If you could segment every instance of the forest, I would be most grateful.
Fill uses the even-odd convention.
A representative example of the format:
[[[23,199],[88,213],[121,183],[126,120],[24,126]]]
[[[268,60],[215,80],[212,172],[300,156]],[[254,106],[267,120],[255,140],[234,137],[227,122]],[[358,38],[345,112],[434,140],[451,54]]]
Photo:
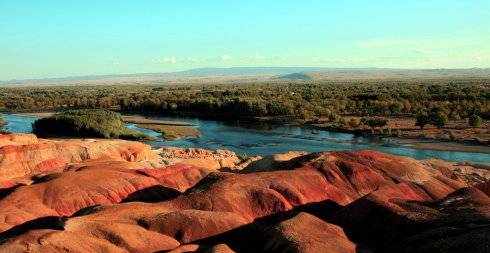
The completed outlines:
[[[438,116],[452,120],[459,120],[474,117],[485,120],[490,119],[490,79],[456,79],[359,80],[313,81],[275,81],[251,83],[208,83],[137,85],[63,86],[11,87],[0,87],[0,110],[4,112],[28,112],[57,111],[71,109],[108,109],[126,114],[137,114],[169,116],[173,115],[190,116],[223,120],[264,118],[273,119],[313,121],[320,120],[345,122],[344,117],[348,116],[369,117],[413,117],[430,123],[430,119],[425,119],[423,115],[431,115],[435,110]]]

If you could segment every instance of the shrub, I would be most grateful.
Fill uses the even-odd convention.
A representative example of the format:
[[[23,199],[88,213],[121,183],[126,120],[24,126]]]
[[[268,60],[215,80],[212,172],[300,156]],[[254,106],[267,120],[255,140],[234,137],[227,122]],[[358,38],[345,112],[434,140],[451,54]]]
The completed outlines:
[[[352,118],[347,122],[349,127],[354,128],[355,128],[359,127],[360,123],[360,120],[357,118]]]
[[[416,121],[415,126],[421,127],[419,128],[422,129],[426,126],[424,125],[426,125],[430,123],[430,121],[429,116],[425,113],[421,112],[416,115]]]
[[[447,114],[440,110],[433,110],[429,116],[431,124],[435,125],[436,127],[441,128],[445,126],[448,120]]]
[[[482,123],[482,119],[479,115],[473,114],[468,118],[468,123],[471,127],[475,127],[476,128],[480,127]]]
[[[83,110],[71,110],[59,113],[47,118],[43,118],[39,119],[33,123],[33,132],[37,135],[44,137],[52,137],[56,136],[69,137],[81,137],[104,138],[140,139],[146,138],[145,134],[126,128],[124,123],[120,114],[108,110],[90,109],[85,109]]]
[[[386,126],[388,122],[386,119],[378,117],[364,117],[366,118],[362,118],[361,121],[362,123],[368,126],[372,129],[372,133],[373,132],[376,127],[382,127]]]
[[[345,118],[341,117],[339,117],[337,121],[338,124],[342,126],[348,125],[347,124],[347,120]]]

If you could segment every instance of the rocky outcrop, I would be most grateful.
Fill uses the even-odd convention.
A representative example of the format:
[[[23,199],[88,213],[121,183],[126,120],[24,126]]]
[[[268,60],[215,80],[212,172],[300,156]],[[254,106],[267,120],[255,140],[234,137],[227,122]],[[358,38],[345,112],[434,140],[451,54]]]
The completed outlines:
[[[474,187],[467,187],[458,190],[439,200],[431,202],[423,201],[414,201],[398,198],[383,198],[383,193],[374,192],[354,202],[343,208],[331,219],[348,231],[348,236],[359,244],[372,250],[384,252],[484,252],[488,250],[485,237],[490,233],[490,200],[486,194]]]
[[[68,165],[96,159],[102,160],[115,161],[144,162],[151,166],[158,165],[159,159],[156,153],[151,150],[149,146],[138,142],[134,142],[118,140],[51,140],[39,139],[32,135],[22,135],[12,134],[10,135],[0,135],[0,182],[50,172],[63,171]]]
[[[484,252],[485,235],[489,232],[490,205],[488,181],[482,168],[429,161],[423,161],[371,151],[341,152],[327,152],[289,156],[280,156],[239,171],[232,170],[240,167],[240,160],[230,152],[170,149],[166,155],[161,150],[157,156],[147,145],[123,141],[23,139],[16,144],[14,136],[9,136],[7,145],[0,148],[14,149],[20,163],[16,165],[12,157],[0,160],[0,173],[5,186],[0,197],[0,252],[276,252],[432,252],[442,249],[446,252],[459,252],[463,249],[473,252]],[[17,177],[8,177],[8,170],[20,170]],[[57,157],[60,162],[53,163],[45,162]],[[37,165],[43,161],[46,167],[41,170]],[[28,162],[31,156],[37,162]]]
[[[435,159],[431,159],[423,162],[428,163],[429,167],[430,166],[440,171],[447,177],[472,184],[483,183],[490,181],[490,167],[483,165],[477,165],[462,163],[452,163],[440,160]]]
[[[17,146],[20,145],[25,145],[37,143],[39,142],[38,138],[35,135],[31,134],[0,134],[0,147],[11,145]]]
[[[242,172],[255,172],[268,171],[276,169],[281,167],[281,164],[297,157],[306,155],[308,152],[296,151],[290,151],[290,152],[263,157],[252,157],[240,164],[242,168]]]
[[[4,231],[12,227],[25,222],[48,216],[70,216],[78,211],[87,207],[117,203],[124,201],[148,200],[153,201],[163,200],[177,196],[179,192],[191,187],[208,173],[200,168],[183,165],[175,165],[169,168],[147,169],[128,169],[124,166],[131,167],[131,163],[118,161],[110,163],[105,162],[85,166],[72,170],[47,176],[38,183],[18,187],[0,201],[0,231]],[[162,174],[167,175],[165,180],[160,179]],[[153,176],[158,172],[159,176]]]
[[[352,253],[356,253],[356,245],[347,238],[341,227],[325,222],[318,218],[310,214],[305,213],[301,213],[293,218],[282,222],[275,226],[268,232],[270,237],[269,242],[265,247],[265,252],[283,252],[314,253],[319,252]]]
[[[178,163],[198,166],[204,168],[211,170],[228,169],[235,169],[237,165],[241,162],[237,155],[233,152],[226,150],[218,150],[214,151],[202,149],[194,148],[189,148],[187,149],[171,147],[166,147],[158,150],[159,155],[161,156],[165,164],[174,164]]]

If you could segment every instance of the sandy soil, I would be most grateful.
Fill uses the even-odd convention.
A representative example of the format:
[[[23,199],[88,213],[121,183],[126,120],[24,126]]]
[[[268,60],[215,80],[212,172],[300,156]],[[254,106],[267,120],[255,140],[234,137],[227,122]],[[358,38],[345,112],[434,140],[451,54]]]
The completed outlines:
[[[193,126],[193,124],[186,122],[174,121],[170,121],[151,119],[143,116],[137,115],[123,115],[122,117],[124,121],[128,123],[141,124],[161,125],[178,126]]]
[[[168,140],[172,140],[189,137],[200,137],[201,133],[195,127],[189,126],[172,125],[154,124],[142,123],[138,123],[137,125],[138,127],[153,130],[162,133],[163,137]]]
[[[41,112],[37,113],[13,113],[17,115],[33,116],[41,118],[44,118],[49,117],[55,114],[55,112]]]

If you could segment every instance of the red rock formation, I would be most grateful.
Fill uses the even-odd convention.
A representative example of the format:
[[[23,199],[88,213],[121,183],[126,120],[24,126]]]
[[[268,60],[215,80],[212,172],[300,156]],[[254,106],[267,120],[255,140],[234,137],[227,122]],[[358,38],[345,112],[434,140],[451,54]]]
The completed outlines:
[[[0,252],[56,252],[63,251],[88,252],[149,252],[162,251],[185,252],[201,251],[222,252],[249,250],[308,252],[351,252],[363,248],[385,251],[430,251],[436,248],[428,244],[435,237],[441,239],[434,244],[452,251],[463,248],[471,235],[480,243],[485,239],[477,234],[487,232],[490,215],[489,186],[484,173],[477,177],[465,176],[475,171],[473,167],[465,165],[463,169],[370,151],[317,153],[274,162],[274,167],[264,173],[245,168],[241,173],[214,172],[187,163],[161,167],[159,158],[145,145],[132,142],[80,140],[73,141],[25,140],[15,146],[15,136],[3,137],[5,145],[0,148],[0,172],[3,189],[0,198],[0,237],[7,240],[0,245]],[[452,241],[445,240],[441,231],[447,232],[451,227],[456,228]]]
[[[209,174],[209,170],[202,168],[184,164],[175,164],[177,165],[172,165],[161,168],[153,169],[148,168],[144,169],[139,169],[138,172],[153,178],[157,180],[161,184],[164,186],[170,187],[183,192],[193,186],[208,174]]]
[[[231,212],[208,211],[196,210],[180,210],[175,212],[163,213],[155,216],[140,220],[140,224],[142,222],[148,226],[146,226],[148,230],[157,232],[171,237],[176,239],[182,243],[189,243],[225,232],[244,225],[250,222],[238,214]]]
[[[233,169],[241,162],[237,155],[233,152],[226,150],[218,150],[214,151],[195,148],[188,148],[186,149],[182,148],[168,147],[157,150],[162,159],[165,164],[185,164],[192,165],[210,170],[229,169]]]
[[[26,186],[19,187],[0,201],[0,222],[0,231],[4,231],[16,225],[39,218],[49,216],[69,216],[81,209],[91,206],[118,203],[135,193],[156,186],[160,186],[182,191],[193,185],[206,175],[206,171],[196,167],[175,165],[170,168],[161,168],[169,178],[176,178],[180,180],[158,180],[137,170],[130,170],[124,167],[131,167],[134,163],[116,161],[114,162],[98,162],[93,165],[84,166],[63,173],[51,175],[48,181]],[[161,191],[163,195],[168,194],[172,195],[171,191]],[[160,169],[142,169],[142,171],[156,171]],[[192,178],[186,175],[193,175]]]
[[[117,140],[62,140],[58,141],[38,139],[31,135],[28,138],[23,135],[0,135],[0,140],[7,139],[9,143],[2,142],[0,146],[0,182],[53,171],[62,171],[67,165],[93,159],[104,159],[114,161],[146,161],[149,163],[158,163],[159,157],[155,152],[151,151],[149,146],[138,142],[133,142]]]
[[[35,135],[31,134],[0,134],[0,147],[12,145],[25,145],[38,143],[39,141]]]
[[[384,198],[382,193],[374,192],[365,197],[355,201],[344,208],[332,219],[347,231],[350,238],[377,251],[384,252],[484,252],[488,250],[485,237],[490,231],[490,198],[484,193],[473,187],[466,187],[458,190],[440,200],[432,202],[422,201],[413,201],[396,198]]]
[[[356,253],[356,246],[346,236],[341,228],[335,225],[327,223],[312,215],[305,213],[301,213],[294,217],[280,223],[272,228],[269,232],[270,240],[269,244],[265,246],[265,252],[285,252],[312,253],[321,252],[344,253]]]
[[[225,244],[218,244],[209,249],[206,253],[235,253],[230,247]]]

